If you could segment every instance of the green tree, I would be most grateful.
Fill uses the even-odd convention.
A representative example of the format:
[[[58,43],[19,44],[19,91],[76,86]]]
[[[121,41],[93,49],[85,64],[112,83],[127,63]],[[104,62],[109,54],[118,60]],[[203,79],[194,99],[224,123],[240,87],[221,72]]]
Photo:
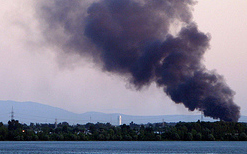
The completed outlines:
[[[7,139],[10,140],[19,140],[17,141],[23,140],[23,133],[22,135],[23,131],[22,133],[23,128],[22,130],[23,127],[19,122],[18,120],[10,120],[12,121],[8,121],[8,134]]]
[[[215,141],[215,136],[214,138],[213,134],[209,134],[207,138],[209,141]]]
[[[172,136],[172,138],[170,139],[175,140],[180,140],[180,137],[178,133],[173,133]]]
[[[202,134],[201,133],[197,133],[195,136],[195,140],[199,141],[202,140]]]
[[[99,134],[97,138],[97,139],[101,141],[105,140],[105,136],[103,134]]]
[[[239,140],[243,141],[247,141],[247,137],[246,133],[242,132],[239,137]]]
[[[192,141],[193,140],[193,136],[192,133],[187,133],[186,136],[186,140],[188,141]]]
[[[8,134],[8,130],[7,127],[4,126],[2,122],[0,124],[0,139],[1,141],[6,140]]]

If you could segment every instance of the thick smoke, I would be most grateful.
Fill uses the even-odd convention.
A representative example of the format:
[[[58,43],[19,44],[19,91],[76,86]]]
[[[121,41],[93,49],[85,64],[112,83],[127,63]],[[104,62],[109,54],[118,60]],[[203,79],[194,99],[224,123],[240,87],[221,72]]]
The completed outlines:
[[[103,66],[103,70],[117,74],[128,76],[130,83],[134,85],[137,90],[154,82],[159,86],[163,88],[165,93],[176,103],[182,103],[191,111],[198,110],[203,112],[205,116],[208,116],[226,121],[238,121],[240,108],[233,102],[234,93],[225,82],[222,76],[213,71],[208,71],[202,63],[203,56],[205,52],[209,47],[210,36],[198,30],[196,23],[192,21],[192,8],[195,2],[190,0],[100,0],[90,4],[86,1],[66,0],[61,1],[53,1],[48,4],[40,3],[37,11],[40,18],[46,28],[44,31],[48,40],[56,45],[62,45],[63,50],[67,53],[76,53],[82,55],[90,55]],[[174,25],[180,25],[179,32],[171,34],[174,29]],[[65,35],[64,40],[58,35],[62,31]]]

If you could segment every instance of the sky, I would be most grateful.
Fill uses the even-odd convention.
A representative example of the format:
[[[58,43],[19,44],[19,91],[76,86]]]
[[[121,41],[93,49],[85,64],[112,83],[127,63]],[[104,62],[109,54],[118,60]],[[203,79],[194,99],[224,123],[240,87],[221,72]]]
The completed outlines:
[[[63,55],[57,55],[55,50],[59,50],[56,46],[48,45],[42,33],[41,24],[37,18],[35,12],[36,3],[31,0],[23,0],[19,1],[13,0],[6,1],[0,0],[1,4],[0,9],[0,51],[1,55],[0,60],[0,100],[31,101],[58,107],[72,112],[79,113],[94,111],[108,113],[118,113],[136,115],[160,115],[183,114],[199,114],[198,111],[191,112],[182,105],[173,103],[166,95],[163,91],[154,84],[139,91],[137,91],[130,86],[125,77],[114,75],[106,72],[102,72],[90,59],[82,58],[76,55],[71,56]],[[235,103],[241,107],[241,115],[247,115],[247,96],[245,93],[247,90],[247,72],[245,67],[247,66],[247,27],[247,13],[246,9],[247,5],[247,1],[243,0],[225,0],[224,2],[220,0],[199,1],[194,7],[193,19],[197,24],[200,30],[211,35],[210,48],[206,53],[204,57],[204,63],[209,70],[216,70],[219,74],[223,75],[227,83],[236,93],[234,99]]]

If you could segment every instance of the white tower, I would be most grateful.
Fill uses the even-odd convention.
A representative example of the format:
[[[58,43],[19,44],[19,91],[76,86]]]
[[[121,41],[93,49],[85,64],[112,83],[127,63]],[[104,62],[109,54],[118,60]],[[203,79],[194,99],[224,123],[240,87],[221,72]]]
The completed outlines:
[[[122,123],[121,119],[121,115],[119,115],[118,120],[118,124],[121,125]]]

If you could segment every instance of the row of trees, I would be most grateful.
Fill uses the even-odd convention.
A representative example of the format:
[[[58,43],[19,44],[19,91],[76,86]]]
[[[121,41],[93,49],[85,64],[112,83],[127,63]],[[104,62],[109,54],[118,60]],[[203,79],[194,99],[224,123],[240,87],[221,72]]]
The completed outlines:
[[[192,122],[188,123],[180,122],[175,124],[165,123],[160,123],[141,125],[134,124],[133,122],[128,125],[114,126],[109,123],[98,123],[94,124],[92,123],[88,123],[84,125],[70,125],[66,122],[60,123],[58,125],[52,124],[36,124],[32,123],[29,125],[19,123],[18,120],[12,120],[8,122],[8,125],[3,125],[3,123],[0,123],[0,140],[33,141],[39,141],[37,140],[46,141],[52,140],[59,141],[87,141],[91,140],[106,141],[160,141],[173,140],[194,141],[192,140],[201,141],[229,141],[247,141],[247,123],[225,122],[222,121],[218,122]]]

